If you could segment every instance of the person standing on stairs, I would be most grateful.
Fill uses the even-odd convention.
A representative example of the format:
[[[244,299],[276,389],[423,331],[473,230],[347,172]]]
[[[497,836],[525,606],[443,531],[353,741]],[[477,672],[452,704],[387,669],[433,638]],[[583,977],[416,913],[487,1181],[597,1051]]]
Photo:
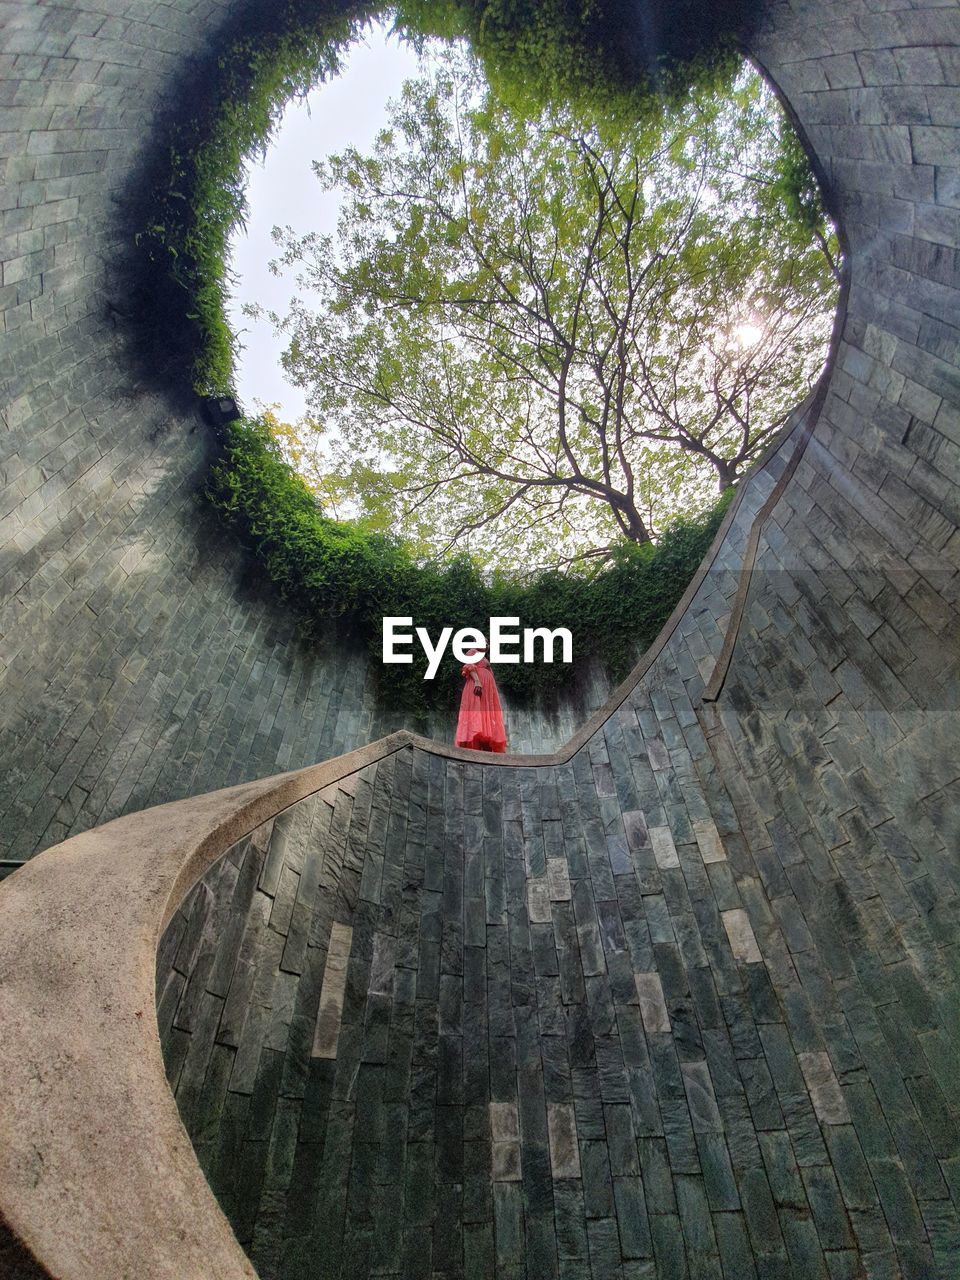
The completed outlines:
[[[464,681],[455,740],[456,746],[505,754],[507,742],[502,709],[494,676],[486,652],[486,647],[482,645],[469,651],[461,672]]]

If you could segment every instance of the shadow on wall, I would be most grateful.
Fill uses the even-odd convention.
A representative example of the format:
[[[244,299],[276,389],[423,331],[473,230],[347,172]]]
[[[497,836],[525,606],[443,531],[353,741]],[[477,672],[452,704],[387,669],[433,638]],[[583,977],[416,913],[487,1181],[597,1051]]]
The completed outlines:
[[[9,1231],[2,1221],[0,1221],[0,1274],[7,1280],[49,1280],[49,1274],[36,1263]]]

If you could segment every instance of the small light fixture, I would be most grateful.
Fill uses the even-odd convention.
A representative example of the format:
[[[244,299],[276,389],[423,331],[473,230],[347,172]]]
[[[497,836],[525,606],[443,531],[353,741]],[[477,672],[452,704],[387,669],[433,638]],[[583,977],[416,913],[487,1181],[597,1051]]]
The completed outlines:
[[[208,424],[216,428],[224,426],[242,416],[236,401],[228,395],[205,397],[201,399],[201,412],[204,419]]]

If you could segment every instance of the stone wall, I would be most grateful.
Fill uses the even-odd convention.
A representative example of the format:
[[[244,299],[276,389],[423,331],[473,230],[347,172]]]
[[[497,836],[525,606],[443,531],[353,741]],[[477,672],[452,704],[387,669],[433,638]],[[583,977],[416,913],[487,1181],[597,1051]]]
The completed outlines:
[[[568,763],[528,770],[442,763],[413,752],[410,781],[363,779],[353,891],[330,917],[351,931],[336,1057],[308,1042],[327,983],[322,929],[298,972],[273,961],[307,925],[289,909],[343,836],[282,841],[288,886],[248,919],[267,922],[250,951],[266,1001],[235,1047],[221,1017],[188,1025],[198,1000],[219,997],[187,954],[163,973],[186,1015],[163,1003],[171,1078],[210,1180],[263,1276],[307,1275],[318,1257],[352,1260],[358,1273],[512,1275],[613,1276],[953,1277],[960,1257],[960,1124],[952,1070],[960,1045],[956,958],[960,879],[960,746],[957,739],[958,385],[953,337],[956,145],[940,125],[955,74],[956,10],[838,13],[808,6],[778,10],[757,52],[783,86],[817,148],[850,244],[852,279],[841,345],[811,439],[799,454],[803,424],[751,485],[716,563],[650,671]],[[711,698],[752,521],[784,482],[783,494],[762,525],[729,669]],[[218,946],[215,887],[207,881],[205,936],[189,903],[168,944],[188,935],[198,954]],[[406,839],[385,839],[386,821],[402,824]],[[372,839],[366,815],[384,810]]]
[[[294,1275],[337,1241],[362,1275],[398,1269],[397,1203],[432,1188],[415,1213],[417,1256],[438,1274],[521,1275],[523,1256],[537,1260],[529,1274],[628,1280],[641,1276],[954,1277],[960,1251],[960,1121],[954,1087],[960,1023],[956,970],[960,769],[957,728],[960,408],[957,368],[960,64],[956,6],[799,0],[772,6],[754,52],[786,95],[813,147],[849,244],[851,280],[841,339],[825,394],[749,485],[713,567],[642,679],[558,761],[531,767],[451,761],[412,746],[408,775],[359,780],[372,815],[348,852],[353,883],[339,896],[321,895],[328,851],[318,799],[304,840],[243,881],[258,912],[227,891],[246,874],[239,855],[218,865],[187,909],[210,903],[191,944],[170,934],[161,956],[161,1006],[174,1084],[205,1167],[238,1159],[254,1180],[242,1210],[218,1187],[263,1274]],[[234,556],[201,534],[190,496],[201,466],[200,438],[148,396],[126,400],[124,353],[102,314],[103,192],[123,188],[152,92],[215,20],[207,11],[125,6],[121,17],[28,7],[4,55],[22,128],[7,137],[5,226],[20,250],[3,282],[14,391],[6,411],[11,444],[0,529],[9,543],[3,630],[5,757],[13,763],[4,829],[23,850],[123,807],[340,749],[340,735],[376,733],[360,667],[311,664],[267,603],[238,594]],[[258,975],[222,1021],[241,966],[215,960],[230,935],[256,925]],[[311,1041],[327,977],[345,965],[340,1036]],[[309,1184],[317,1196],[294,1213],[291,1201]]]
[[[376,1275],[682,1280],[689,1276],[952,1278],[960,1252],[960,1119],[951,1082],[960,1029],[955,963],[960,877],[955,855],[958,818],[956,716],[901,699],[887,712],[892,686],[872,655],[842,640],[824,591],[836,590],[839,570],[771,567],[765,542],[752,582],[739,645],[719,701],[703,701],[737,580],[733,568],[753,511],[744,512],[674,635],[624,701],[558,759],[529,766],[449,760],[415,744],[300,802],[240,842],[202,879],[172,921],[158,952],[158,1017],[170,1084],[209,1183],[263,1280]],[[759,476],[745,506],[756,510],[775,482]],[[797,626],[815,606],[817,627]]]

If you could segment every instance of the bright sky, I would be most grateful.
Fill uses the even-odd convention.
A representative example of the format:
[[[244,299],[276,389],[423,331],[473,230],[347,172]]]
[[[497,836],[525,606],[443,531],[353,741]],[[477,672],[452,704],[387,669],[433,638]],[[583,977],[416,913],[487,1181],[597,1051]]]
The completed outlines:
[[[231,327],[243,345],[237,364],[237,392],[246,411],[254,411],[256,401],[281,404],[280,419],[294,422],[305,410],[304,394],[286,382],[279,362],[284,343],[275,336],[268,320],[254,321],[241,313],[241,306],[250,301],[284,315],[296,289],[293,275],[276,277],[269,272],[269,262],[278,254],[271,235],[273,227],[290,225],[298,234],[334,231],[338,204],[336,193],[323,193],[312,171],[311,162],[351,145],[367,151],[386,122],[386,102],[399,93],[403,81],[417,73],[417,60],[413,51],[376,25],[347,53],[344,73],[313,91],[305,102],[290,103],[263,163],[248,163],[248,225],[233,238],[231,265],[237,279],[228,313]]]

